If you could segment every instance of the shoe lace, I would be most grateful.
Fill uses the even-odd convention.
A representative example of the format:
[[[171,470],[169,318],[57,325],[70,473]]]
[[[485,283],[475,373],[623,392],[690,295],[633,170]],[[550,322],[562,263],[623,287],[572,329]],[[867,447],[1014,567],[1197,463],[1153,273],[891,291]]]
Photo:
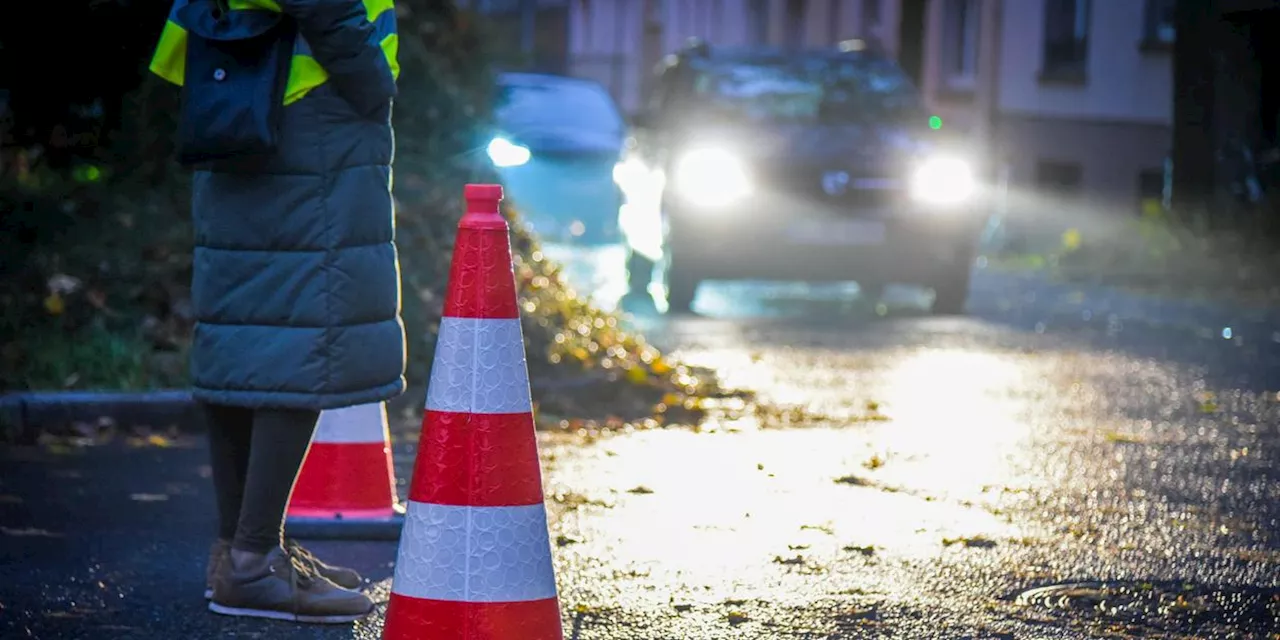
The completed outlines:
[[[298,558],[286,553],[281,555],[273,568],[274,572],[284,570],[288,572],[290,582],[294,592],[297,593],[299,587],[305,589],[311,586],[318,576],[314,569],[305,562]]]
[[[284,542],[284,548],[288,556],[306,565],[311,572],[318,573],[319,569],[319,560],[308,550],[295,540],[287,538]]]

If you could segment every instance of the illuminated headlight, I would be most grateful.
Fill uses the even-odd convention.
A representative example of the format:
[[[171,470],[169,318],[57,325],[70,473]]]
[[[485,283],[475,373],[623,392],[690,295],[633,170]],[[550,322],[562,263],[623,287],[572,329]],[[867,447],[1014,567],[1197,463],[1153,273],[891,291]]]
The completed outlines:
[[[926,161],[916,169],[911,181],[911,192],[914,198],[932,204],[957,204],[970,198],[976,189],[976,181],[971,166],[963,160],[956,158],[933,158]]]
[[[647,176],[647,171],[643,164],[636,160],[630,158],[615,164],[612,174],[614,182],[625,192],[635,189],[644,182]]]
[[[674,178],[676,190],[684,198],[700,206],[717,207],[731,204],[750,194],[752,190],[746,167],[737,157],[725,150],[710,148],[689,151],[681,157],[675,166]]]
[[[527,147],[516,144],[504,138],[496,137],[488,145],[486,151],[494,165],[501,168],[519,166],[528,162],[531,157],[531,152]]]

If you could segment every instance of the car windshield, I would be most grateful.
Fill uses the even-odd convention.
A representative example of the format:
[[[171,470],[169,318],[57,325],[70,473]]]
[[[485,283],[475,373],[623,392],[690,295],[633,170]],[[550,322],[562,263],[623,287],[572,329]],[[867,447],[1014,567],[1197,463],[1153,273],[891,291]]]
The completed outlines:
[[[616,105],[604,88],[594,82],[552,78],[533,80],[509,80],[500,84],[495,114],[499,123],[506,126],[546,129],[565,128],[578,128],[604,132],[619,132],[624,124]]]
[[[917,91],[900,68],[888,60],[869,58],[814,58],[779,61],[717,64],[702,70],[696,76],[695,91],[700,103],[719,115],[757,120],[837,123],[892,119],[913,115],[922,107]]]

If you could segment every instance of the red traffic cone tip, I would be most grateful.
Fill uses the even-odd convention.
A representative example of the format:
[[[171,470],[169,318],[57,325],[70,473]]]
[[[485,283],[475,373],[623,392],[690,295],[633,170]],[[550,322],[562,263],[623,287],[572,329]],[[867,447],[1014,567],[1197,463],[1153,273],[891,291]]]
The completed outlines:
[[[486,318],[519,319],[519,314],[509,240],[504,220],[500,232],[496,231],[463,227],[459,229],[455,244],[446,294],[445,316],[457,318]]]
[[[498,184],[467,184],[464,188],[464,199],[469,203],[476,202],[477,204],[484,203],[488,206],[491,206],[491,212],[497,212],[498,202],[503,199],[504,195],[503,187]]]
[[[394,473],[391,456],[385,407],[381,402],[329,410],[321,413],[314,438],[296,482],[287,513],[291,517],[312,518],[375,519],[394,516],[396,501]]]
[[[466,210],[459,224],[460,233],[464,229],[479,230],[501,230],[505,233],[508,229],[508,224],[500,212],[500,202],[503,198],[503,190],[501,186],[494,184],[467,184],[464,190],[464,196],[466,203]]]

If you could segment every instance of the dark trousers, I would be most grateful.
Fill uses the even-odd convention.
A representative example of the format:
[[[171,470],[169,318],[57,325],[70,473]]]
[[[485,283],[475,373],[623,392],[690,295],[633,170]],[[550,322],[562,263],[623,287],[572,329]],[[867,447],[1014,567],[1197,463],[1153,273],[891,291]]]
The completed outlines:
[[[219,517],[218,537],[230,541],[233,549],[258,553],[264,553],[281,545],[285,514],[295,481],[307,452],[319,415],[316,411],[288,409],[256,409],[208,404],[202,404],[210,437],[211,465]]]

